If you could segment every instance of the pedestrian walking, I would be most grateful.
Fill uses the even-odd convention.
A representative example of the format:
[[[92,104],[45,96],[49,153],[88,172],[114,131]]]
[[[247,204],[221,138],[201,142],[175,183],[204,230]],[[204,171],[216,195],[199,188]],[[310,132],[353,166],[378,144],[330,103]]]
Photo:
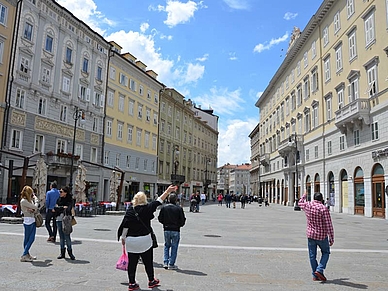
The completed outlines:
[[[310,263],[312,269],[313,281],[327,281],[324,272],[326,268],[330,253],[330,246],[332,246],[334,242],[334,231],[329,210],[323,204],[323,195],[320,193],[314,193],[314,201],[310,202],[306,200],[307,194],[306,192],[299,201],[298,204],[305,213],[307,221],[307,227],[306,232],[308,240],[308,247]],[[320,248],[322,254],[319,265],[317,261],[317,247]]]
[[[59,235],[60,239],[60,254],[57,259],[65,258],[66,246],[67,250],[69,256],[71,260],[75,260],[75,256],[73,254],[71,237],[69,232],[63,230],[63,219],[65,215],[71,216],[71,210],[73,206],[73,197],[70,193],[70,188],[66,186],[59,189],[60,196],[58,200],[55,208],[56,222]]]
[[[232,199],[232,197],[228,192],[225,196],[226,207],[229,208],[230,208],[231,203]]]
[[[154,213],[158,206],[162,205],[164,201],[170,193],[176,191],[178,187],[171,184],[164,192],[162,195],[155,200],[147,203],[147,197],[144,192],[138,192],[134,197],[132,201],[133,206],[128,208],[117,232],[118,240],[121,238],[122,245],[126,245],[129,260],[128,271],[129,284],[128,289],[130,291],[140,289],[139,285],[135,279],[138,262],[140,257],[145,267],[149,282],[148,283],[148,288],[153,288],[160,285],[160,281],[154,277],[153,256],[153,244],[151,236],[151,221],[154,217]]]
[[[48,232],[49,236],[47,240],[49,242],[51,242],[56,243],[57,228],[55,211],[54,209],[58,199],[60,196],[60,194],[57,188],[57,184],[56,181],[55,181],[50,184],[50,189],[46,194],[46,202],[45,200],[46,209],[45,226]]]
[[[169,203],[164,205],[161,209],[159,213],[158,219],[161,224],[163,224],[164,234],[164,246],[163,267],[166,269],[173,270],[177,269],[176,262],[177,254],[180,238],[180,228],[185,225],[186,218],[184,213],[183,208],[176,204],[177,200],[176,194],[172,193],[168,196]]]
[[[23,215],[24,238],[23,245],[24,250],[20,260],[22,262],[30,262],[36,259],[36,257],[30,255],[30,249],[35,239],[36,231],[36,225],[34,215],[35,212],[38,211],[39,204],[39,200],[34,194],[33,189],[29,186],[24,186],[21,192],[21,199],[20,204]]]
[[[217,197],[218,203],[218,205],[222,206],[222,202],[224,197],[223,196],[220,192]]]

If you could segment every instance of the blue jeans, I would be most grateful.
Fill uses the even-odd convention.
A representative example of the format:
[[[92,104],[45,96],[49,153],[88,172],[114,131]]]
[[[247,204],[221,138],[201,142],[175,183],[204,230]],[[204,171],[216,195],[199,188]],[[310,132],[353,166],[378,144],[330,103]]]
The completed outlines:
[[[49,234],[49,237],[54,237],[55,240],[57,233],[57,227],[55,213],[54,214],[50,208],[48,211],[47,209],[45,220],[45,226]],[[53,227],[51,227],[51,220],[53,223]]]
[[[23,248],[24,246],[23,256],[29,254],[29,251],[35,239],[36,231],[36,224],[35,222],[29,225],[23,224],[24,226],[24,237]]]
[[[328,238],[327,238],[323,240],[316,240],[309,238],[308,239],[308,246],[310,262],[311,267],[313,276],[315,276],[313,272],[317,271],[323,274],[329,259],[330,251],[330,247],[329,243]],[[319,265],[316,258],[317,256],[317,247],[318,245],[321,251],[321,259]]]
[[[164,238],[165,242],[164,247],[164,264],[167,265],[171,265],[169,266],[175,265],[176,260],[177,256],[178,247],[180,239],[180,232],[176,231],[164,231]],[[171,248],[171,253],[170,251]]]
[[[63,249],[65,248],[65,242],[68,250],[72,250],[72,245],[71,241],[70,234],[66,234],[63,232],[62,225],[62,221],[56,221],[56,223],[60,239],[60,248]]]

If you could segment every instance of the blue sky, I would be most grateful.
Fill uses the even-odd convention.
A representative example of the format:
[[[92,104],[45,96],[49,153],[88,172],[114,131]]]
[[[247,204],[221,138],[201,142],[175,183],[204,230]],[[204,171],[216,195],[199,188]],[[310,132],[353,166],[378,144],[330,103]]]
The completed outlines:
[[[219,118],[219,137],[218,166],[228,163],[237,164],[249,162],[250,154],[250,141],[248,135],[259,122],[259,110],[254,105],[284,59],[293,27],[297,25],[302,31],[321,4],[322,0],[295,0],[291,1],[279,0],[205,0],[201,1],[185,0],[61,0],[57,1],[109,41],[113,40],[123,47],[122,53],[129,52],[159,74],[158,79],[168,87],[172,87],[205,109],[211,107]]]

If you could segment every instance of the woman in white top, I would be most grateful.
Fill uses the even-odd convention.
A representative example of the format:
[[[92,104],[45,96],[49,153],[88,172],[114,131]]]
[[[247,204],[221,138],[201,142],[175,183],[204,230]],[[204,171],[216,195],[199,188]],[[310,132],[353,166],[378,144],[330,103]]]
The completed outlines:
[[[33,189],[29,186],[24,186],[21,192],[21,199],[20,204],[21,208],[24,218],[23,217],[24,235],[24,243],[23,241],[24,250],[23,254],[20,260],[22,262],[30,262],[32,261],[37,258],[30,255],[29,251],[35,239],[36,231],[36,225],[34,215],[35,212],[38,211],[39,204],[39,200],[34,194]]]

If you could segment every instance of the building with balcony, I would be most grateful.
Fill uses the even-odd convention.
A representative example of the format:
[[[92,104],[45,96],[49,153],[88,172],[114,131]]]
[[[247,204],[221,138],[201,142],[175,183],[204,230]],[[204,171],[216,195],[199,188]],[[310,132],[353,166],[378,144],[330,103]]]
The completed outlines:
[[[48,182],[55,180],[61,185],[69,184],[71,173],[75,174],[77,162],[71,163],[73,154],[86,161],[97,162],[102,158],[104,109],[108,54],[111,46],[105,39],[55,1],[44,0],[40,1],[19,1],[18,18],[14,32],[15,46],[12,53],[15,57],[10,68],[10,77],[7,86],[7,104],[2,145],[4,150],[24,157],[35,153],[50,154],[45,157],[48,167]],[[12,159],[14,165],[12,191],[16,196],[23,186],[22,176],[23,160],[11,154],[3,154],[1,163],[8,165]],[[101,171],[98,167],[88,169],[87,176],[89,194],[95,196],[102,193]],[[31,184],[33,168],[27,170],[27,184]],[[85,123],[81,124],[79,118],[74,118],[81,110]],[[52,155],[71,154],[66,157],[52,158]]]
[[[129,53],[122,53],[120,45],[111,40],[112,51],[110,56],[106,108],[103,165],[112,168],[119,167],[124,173],[124,186],[122,190],[122,201],[131,201],[134,195],[139,191],[143,191],[149,198],[153,198],[156,193],[157,181],[157,153],[159,106],[159,93],[165,86],[157,80],[157,75],[153,70],[148,70],[145,64]],[[104,191],[106,200],[109,196],[111,170],[104,170]]]
[[[196,107],[191,100],[185,100],[184,96],[174,89],[170,88],[165,88],[161,94],[160,107],[158,163],[158,192],[161,193],[173,182],[180,185],[180,191],[187,200],[194,191],[206,192],[211,195],[214,191],[216,183],[215,170],[217,161],[218,121],[218,117],[209,112]]]
[[[249,135],[251,147],[251,155],[250,159],[251,163],[250,176],[250,193],[254,196],[262,196],[262,194],[260,190],[260,177],[259,173],[260,165],[260,152],[259,148],[260,144],[259,133],[259,124],[258,124]]]
[[[388,217],[385,190],[388,177],[388,167],[386,123],[388,104],[388,47],[386,41],[388,30],[388,1],[342,1],[324,0],[303,31],[294,28],[286,57],[256,104],[260,111],[259,130],[260,186],[269,197],[270,201],[291,205],[306,191],[310,200],[313,192],[322,192],[325,198],[330,198],[333,211],[372,217]]]

